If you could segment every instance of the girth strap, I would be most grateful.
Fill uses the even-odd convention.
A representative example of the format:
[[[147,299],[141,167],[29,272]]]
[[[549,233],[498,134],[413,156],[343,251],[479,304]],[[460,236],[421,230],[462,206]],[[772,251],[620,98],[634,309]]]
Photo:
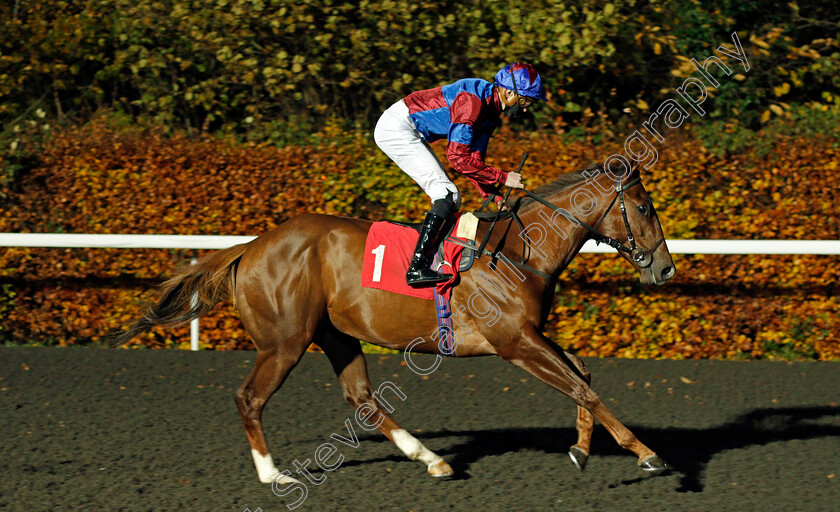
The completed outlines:
[[[484,249],[479,254],[478,248],[469,245],[456,238],[447,238],[446,240],[454,244],[476,251],[479,257],[483,255],[487,255],[492,259],[499,259],[509,264],[524,269],[548,280],[552,279],[550,275],[526,264],[523,262],[518,262],[510,259],[500,252],[493,253]]]

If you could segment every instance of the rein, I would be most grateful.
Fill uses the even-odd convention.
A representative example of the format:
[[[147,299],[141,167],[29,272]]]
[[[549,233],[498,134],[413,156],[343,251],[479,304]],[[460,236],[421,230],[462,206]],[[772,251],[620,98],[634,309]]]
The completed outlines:
[[[531,198],[565,217],[572,222],[587,229],[597,244],[603,243],[619,251],[627,253],[638,264],[643,267],[649,267],[652,263],[652,258],[648,258],[664,241],[664,236],[652,249],[646,250],[637,247],[628,218],[624,198],[624,192],[641,183],[642,178],[638,177],[623,185],[622,180],[618,181],[613,199],[594,227],[578,219],[572,214],[566,210],[557,206],[531,191],[523,188],[523,192]],[[479,209],[473,214],[481,221],[492,221],[491,226],[485,234],[478,248],[473,247],[450,237],[449,241],[476,251],[478,259],[485,254],[493,259],[498,259],[533,273],[547,280],[551,279],[550,275],[526,264],[526,249],[530,250],[530,242],[526,234],[523,238],[523,252],[521,261],[514,261],[505,256],[500,249],[492,252],[485,249],[495,226],[498,221],[513,218],[518,225],[521,233],[525,232],[524,225],[516,211],[519,206],[519,199],[511,210],[500,210],[494,213],[481,211],[487,206],[492,197],[488,197]],[[600,226],[614,205],[617,199],[628,236],[627,242],[628,246],[613,238],[606,236],[598,230]],[[528,155],[524,154],[520,169]],[[504,199],[510,195],[509,189]]]
[[[624,191],[629,189],[641,182],[641,178],[637,178],[622,186],[621,180],[619,180],[616,188],[616,194],[608,207],[602,215],[598,223],[593,227],[584,222],[579,220],[565,209],[558,207],[534,193],[528,190],[522,189],[526,194],[535,200],[566,217],[569,220],[583,227],[589,231],[597,244],[604,243],[619,251],[625,252],[631,255],[636,249],[635,238],[633,237],[626,211],[624,199]],[[628,247],[617,240],[606,236],[598,230],[602,222],[611,210],[615,203],[616,199],[620,199],[620,208],[628,235]]]

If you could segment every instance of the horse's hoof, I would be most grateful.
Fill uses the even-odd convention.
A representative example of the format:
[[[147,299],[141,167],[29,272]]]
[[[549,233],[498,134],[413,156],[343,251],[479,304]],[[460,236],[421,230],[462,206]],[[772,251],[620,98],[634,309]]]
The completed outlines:
[[[671,467],[662,459],[657,455],[654,454],[640,461],[637,465],[644,471],[654,474],[661,474],[670,471]]]
[[[568,454],[571,460],[578,470],[583,471],[586,465],[588,458],[589,454],[585,451],[574,444],[569,450]]]
[[[449,464],[444,461],[445,460],[441,460],[432,464],[428,468],[428,473],[432,476],[438,478],[449,477],[454,475],[454,471]]]
[[[282,473],[278,472],[268,477],[260,478],[261,483],[269,484],[284,485],[297,483],[301,483],[300,481],[288,475]]]

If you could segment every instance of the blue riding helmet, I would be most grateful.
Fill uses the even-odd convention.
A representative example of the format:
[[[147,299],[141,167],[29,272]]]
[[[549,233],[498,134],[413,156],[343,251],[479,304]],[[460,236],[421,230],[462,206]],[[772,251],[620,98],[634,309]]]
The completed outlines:
[[[495,76],[494,84],[503,88],[515,91],[520,96],[541,100],[547,100],[542,84],[541,78],[538,72],[532,65],[525,63],[513,63],[501,69]]]

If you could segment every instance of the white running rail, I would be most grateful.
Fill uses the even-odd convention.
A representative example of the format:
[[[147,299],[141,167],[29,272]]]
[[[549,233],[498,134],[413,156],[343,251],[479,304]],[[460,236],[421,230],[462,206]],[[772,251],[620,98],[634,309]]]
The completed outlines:
[[[251,236],[168,235],[85,234],[43,234],[21,233],[0,233],[0,247],[45,247],[68,248],[179,249],[224,249],[237,244],[250,242],[257,237]],[[801,255],[840,255],[840,240],[678,240],[666,239],[669,251],[673,254],[722,254]],[[589,253],[608,253],[615,252],[614,248],[604,245],[597,246],[594,241],[588,241],[580,252]]]
[[[0,247],[102,248],[139,249],[222,249],[253,240],[255,236],[160,235],[92,234],[43,234],[21,233],[0,233]],[[744,254],[773,255],[840,255],[840,240],[665,240],[671,254],[717,254],[721,255]],[[597,245],[590,239],[580,252],[589,253],[608,253],[615,252],[614,248],[604,245]],[[191,322],[191,350],[198,350],[199,334],[198,318]]]

